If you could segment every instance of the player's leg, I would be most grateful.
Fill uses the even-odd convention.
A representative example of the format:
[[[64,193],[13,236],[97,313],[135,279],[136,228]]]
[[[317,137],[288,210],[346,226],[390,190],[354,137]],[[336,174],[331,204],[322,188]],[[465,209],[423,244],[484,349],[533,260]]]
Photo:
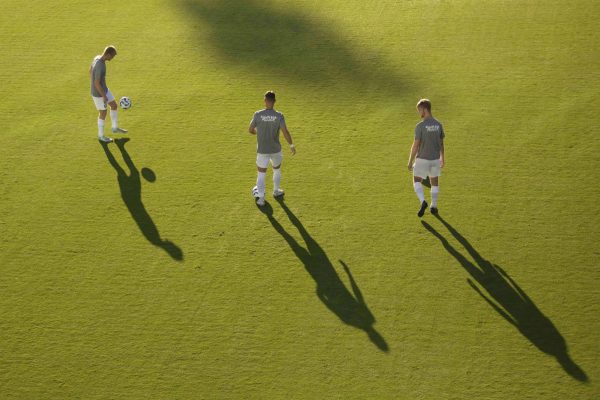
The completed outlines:
[[[109,143],[113,140],[104,136],[104,129],[106,116],[107,114],[106,105],[104,102],[102,97],[96,97],[92,96],[95,106],[98,111],[98,118],[97,122],[98,130],[98,140]]]
[[[265,204],[265,198],[264,200],[266,189],[266,176],[267,168],[256,167],[258,171],[256,184],[257,192],[256,190],[257,196],[257,204],[261,206]]]
[[[414,175],[413,176],[413,186],[416,194],[420,202],[422,202],[425,200],[423,187],[422,182],[422,178],[418,176]]]
[[[271,163],[273,166],[273,183],[274,185],[273,196],[277,198],[278,197],[283,196],[284,192],[280,187],[281,179],[281,169],[282,161],[283,157],[281,152],[271,156]]]
[[[269,161],[270,158],[268,154],[262,154],[258,153],[256,161],[257,167],[257,178],[256,185],[252,191],[258,205],[261,206],[265,204],[265,198],[264,200],[266,189],[266,174]]]
[[[423,187],[422,182],[428,175],[424,163],[425,165],[426,160],[421,159],[417,158],[413,167],[413,184],[414,190],[421,204],[420,208],[417,214],[420,217],[422,217],[428,205],[425,199]]]
[[[436,160],[431,163],[430,170],[431,194],[431,207],[430,211],[434,215],[438,213],[438,209],[437,204],[438,204],[439,188],[439,178],[441,171],[440,164],[439,160]]]
[[[105,109],[103,110],[99,110],[98,121],[98,137],[103,137],[104,135],[104,131],[105,121],[107,114],[107,110]]]
[[[438,204],[439,186],[439,181],[438,177],[432,177],[430,178],[431,184],[431,207],[430,209],[432,214],[436,214],[438,213],[437,202]]]
[[[119,128],[118,121],[118,110],[116,101],[112,93],[108,89],[107,94],[108,105],[110,106],[110,114],[112,130],[113,133],[127,133],[127,130]]]

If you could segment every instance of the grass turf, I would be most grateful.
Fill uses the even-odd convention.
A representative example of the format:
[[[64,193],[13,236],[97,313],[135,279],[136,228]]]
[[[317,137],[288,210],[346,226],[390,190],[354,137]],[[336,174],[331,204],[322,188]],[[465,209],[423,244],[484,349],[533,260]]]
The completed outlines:
[[[2,398],[431,398],[540,399],[593,398],[599,396],[599,223],[594,169],[599,165],[600,58],[597,53],[599,4],[592,1],[343,2],[338,0],[283,2],[174,0],[99,6],[97,2],[57,3],[8,1],[0,4],[0,77],[3,88],[0,100],[0,202],[0,393]],[[284,160],[283,185],[288,193],[283,204],[272,200],[262,213],[249,198],[255,177],[253,138],[245,133],[252,112],[261,107],[261,93],[274,88],[299,150]],[[441,182],[440,221],[428,214],[422,223],[414,216],[418,206],[405,165],[416,119],[414,104],[422,96],[429,96],[447,132],[447,164]],[[120,53],[108,66],[108,84],[115,95],[132,97],[134,108],[120,113],[121,125],[131,130],[131,140],[122,147],[98,145],[87,72],[92,57],[109,42],[116,45]],[[136,173],[150,167],[157,179],[152,184]]]

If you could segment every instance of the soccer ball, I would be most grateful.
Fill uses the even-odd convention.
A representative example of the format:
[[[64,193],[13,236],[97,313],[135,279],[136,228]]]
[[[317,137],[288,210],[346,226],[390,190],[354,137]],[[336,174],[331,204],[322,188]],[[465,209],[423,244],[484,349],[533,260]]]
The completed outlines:
[[[122,109],[129,109],[132,105],[131,99],[128,97],[122,97],[119,103]]]

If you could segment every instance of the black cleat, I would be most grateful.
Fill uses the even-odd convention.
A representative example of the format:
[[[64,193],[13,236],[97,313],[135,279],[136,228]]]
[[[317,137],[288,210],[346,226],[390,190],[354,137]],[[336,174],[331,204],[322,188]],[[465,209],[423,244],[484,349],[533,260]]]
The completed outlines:
[[[428,203],[425,201],[423,201],[421,205],[421,207],[418,213],[417,212],[418,217],[422,217],[424,215],[426,208],[427,210]]]
[[[432,215],[433,214],[434,215],[438,215],[438,211],[437,207],[431,207],[430,211]]]

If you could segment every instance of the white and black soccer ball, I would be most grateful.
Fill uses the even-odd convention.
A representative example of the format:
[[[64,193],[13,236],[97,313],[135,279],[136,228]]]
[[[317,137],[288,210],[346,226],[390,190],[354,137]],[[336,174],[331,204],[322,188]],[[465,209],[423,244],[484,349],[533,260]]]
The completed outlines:
[[[119,103],[121,108],[124,109],[129,109],[132,105],[131,99],[128,97],[122,97]]]

